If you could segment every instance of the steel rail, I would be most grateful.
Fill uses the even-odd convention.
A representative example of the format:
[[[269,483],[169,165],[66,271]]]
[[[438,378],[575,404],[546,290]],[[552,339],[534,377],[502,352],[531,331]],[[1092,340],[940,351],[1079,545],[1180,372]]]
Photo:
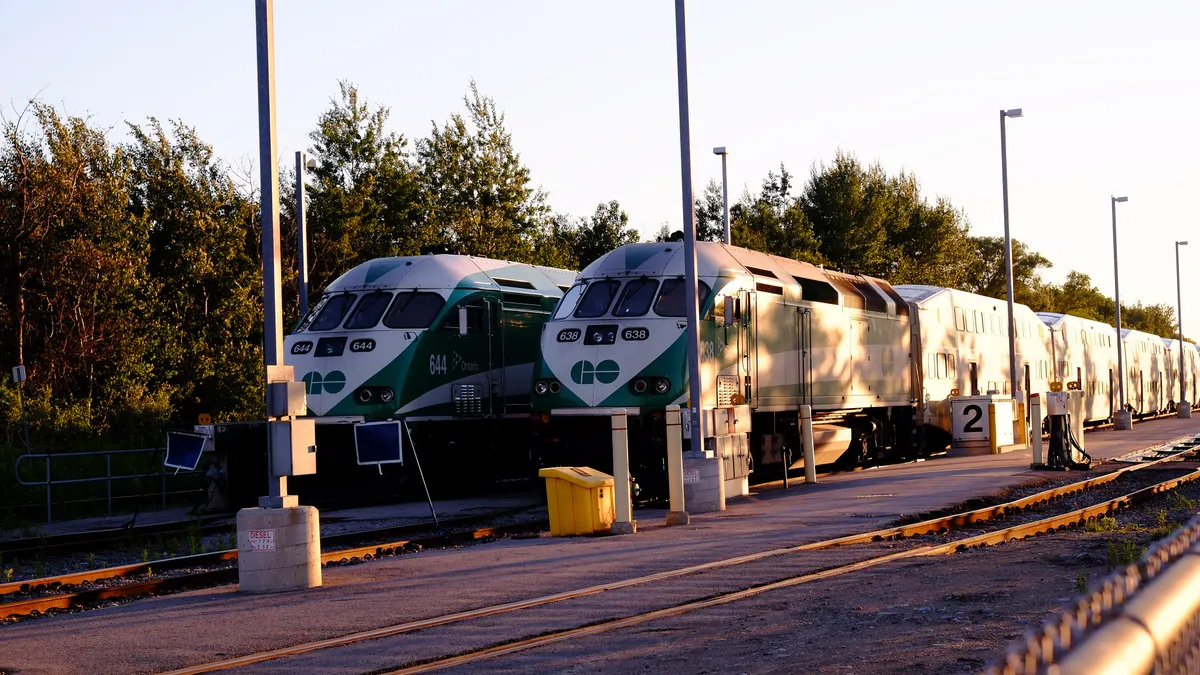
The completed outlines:
[[[0,604],[0,618],[27,616],[35,612],[89,605],[101,600],[122,597],[129,597],[233,582],[237,580],[237,568],[233,567],[135,582],[108,587],[41,596]],[[321,565],[366,560],[413,546],[428,547],[455,545],[501,535],[544,529],[547,525],[545,520],[486,527],[464,532],[447,533],[421,538],[414,538],[321,553]],[[237,549],[131,565],[56,577],[54,583],[75,584],[116,576],[149,573],[152,568],[171,569],[237,559]],[[98,573],[114,571],[124,573],[96,577]],[[52,584],[40,583],[39,588]],[[17,585],[30,582],[13,582]]]
[[[816,550],[942,532],[997,518],[1012,510],[1016,510],[1114,480],[1120,475],[1179,457],[1172,456],[1144,464],[1133,465],[1090,480],[1058,487],[1003,504],[937,518],[921,522],[825,540],[768,550],[578,589],[388,626],[171,671],[164,675],[193,675],[223,670],[301,654],[326,648],[393,636],[418,630],[520,610],[633,586],[671,579],[700,572],[747,563],[796,552]],[[1154,488],[1169,483],[1173,486],[1185,481],[1200,478],[1200,469],[1183,477],[1175,478],[1086,509],[1092,510],[1128,499],[1141,499],[1153,494]],[[988,537],[1005,536],[1033,525],[1027,524],[929,549],[936,551],[948,546],[957,547],[981,545],[971,540],[990,541]],[[1065,516],[1055,516],[1038,522],[1060,521]],[[951,553],[958,548],[945,549]],[[1068,517],[1063,522],[1074,522]],[[1107,513],[1110,508],[1098,511]]]
[[[446,657],[426,661],[383,672],[387,675],[409,675],[434,671],[573,639],[585,637],[737,601],[771,591],[829,578],[908,558],[951,554],[971,548],[997,544],[1060,530],[1067,526],[1084,523],[1090,518],[1144,501],[1151,496],[1174,488],[1183,483],[1200,479],[1200,469],[1191,473],[1098,504],[1055,516],[935,546],[921,547],[867,559],[817,572],[794,576],[770,583],[721,594],[709,598],[575,628],[557,631]]]
[[[67,586],[146,573],[147,569],[156,568],[166,570],[215,564],[238,557],[238,549],[227,549],[218,551],[169,558],[14,582],[0,583],[0,596],[18,593],[26,593],[43,587]],[[322,546],[337,546],[349,542],[397,536],[429,530],[434,526],[434,521],[422,521],[418,523],[342,533],[322,537]],[[400,548],[409,543],[420,543],[424,540],[402,540],[379,545],[363,546],[353,549],[355,555],[345,556],[346,548],[323,553],[322,563],[341,560],[333,554],[348,558],[353,557],[360,558],[371,553],[369,549],[382,548],[390,551]],[[441,521],[444,526],[461,526],[522,511],[523,507]]]

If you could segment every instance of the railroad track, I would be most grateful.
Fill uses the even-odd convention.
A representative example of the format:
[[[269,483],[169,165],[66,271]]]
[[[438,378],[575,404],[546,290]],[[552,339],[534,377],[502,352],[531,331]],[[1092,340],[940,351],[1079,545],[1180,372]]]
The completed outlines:
[[[359,542],[423,533],[435,526],[432,521],[400,526],[331,535],[322,538],[322,550],[321,563],[326,565],[366,560],[415,548],[445,547],[505,535],[544,529],[547,521],[538,521],[501,526],[490,526],[429,536],[415,536],[364,545]],[[0,618],[12,618],[94,604],[106,600],[150,595],[235,582],[238,568],[226,566],[218,569],[204,569],[191,573],[147,579],[111,586],[73,590],[67,592],[25,598],[0,604]],[[111,579],[148,575],[155,571],[165,571],[199,567],[209,568],[237,560],[238,550],[225,550],[30,580],[0,584],[0,596],[28,593],[46,588],[75,587]],[[440,521],[444,527],[464,527],[525,509],[507,509],[503,511]]]
[[[31,555],[58,555],[110,549],[124,541],[140,541],[158,537],[184,535],[202,536],[231,531],[234,523],[232,517],[224,515],[202,517],[194,520],[126,527],[111,528],[81,532],[0,541],[0,555],[9,559]]]
[[[1178,458],[1170,457],[1154,462],[1130,466],[1099,477],[1058,487],[1002,504],[914,523],[809,543],[778,548],[562,592],[423,619],[170,671],[167,675],[197,675],[298,656],[331,647],[342,647],[457,623],[536,608],[565,601],[797,553],[950,532],[998,518],[1046,502],[1116,480],[1119,476]],[[905,559],[948,554],[1060,530],[1138,503],[1200,478],[1200,469],[1095,504],[1009,527],[1000,528],[935,545],[918,545],[910,549],[885,553],[760,584],[745,586],[665,607],[504,642],[479,649],[412,662],[388,672],[399,674],[428,672],[650,622],[752,597],[763,593],[848,574]]]
[[[71,588],[110,579],[149,575],[152,570],[167,571],[196,567],[207,568],[193,573],[140,580],[120,585],[78,589],[56,594],[31,597],[0,604],[0,618],[18,617],[94,604],[105,600],[143,596],[235,582],[237,577],[236,567],[206,569],[237,559],[237,549],[231,549],[24,581],[0,584],[0,597],[47,588]],[[1179,456],[1169,456],[1155,461],[1130,465],[1101,476],[1061,486],[1009,502],[871,532],[797,546],[771,550],[705,565],[677,570],[664,578],[754,561],[791,552],[851,545],[882,539],[895,539],[949,531],[996,518],[1114,481],[1122,475],[1173,460]],[[503,528],[482,528],[450,535],[402,539],[344,548],[337,547],[373,539],[387,539],[420,533],[429,529],[433,522],[422,523],[326,536],[322,541],[322,551],[322,564],[368,559],[416,546],[427,547],[447,546],[488,537],[527,531],[544,526],[542,522]],[[510,509],[492,513],[443,521],[449,527],[461,527],[521,510]],[[1163,446],[1180,444],[1178,440]]]

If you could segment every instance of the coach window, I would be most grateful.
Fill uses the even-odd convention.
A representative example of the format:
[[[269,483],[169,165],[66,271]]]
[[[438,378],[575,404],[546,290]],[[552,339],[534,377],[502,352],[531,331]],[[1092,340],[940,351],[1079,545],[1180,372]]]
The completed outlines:
[[[654,279],[636,279],[627,283],[617,306],[612,315],[619,317],[642,316],[648,312],[654,300],[658,285],[658,281]]]
[[[686,287],[683,279],[676,278],[667,280],[663,282],[654,306],[655,313],[664,317],[686,317]],[[710,293],[709,286],[704,281],[698,281],[698,303],[702,309]],[[742,312],[746,312],[745,307]]]
[[[335,329],[340,325],[347,312],[357,297],[355,294],[341,294],[330,297],[325,303],[321,310],[308,328],[311,331],[326,331]]]
[[[593,318],[602,316],[607,313],[620,287],[620,282],[615,280],[603,280],[594,282],[587,287],[573,315],[577,318]]]
[[[345,324],[345,329],[352,330],[360,330],[373,328],[378,324],[392,297],[392,293],[379,291],[363,294],[358,303]]]
[[[391,307],[383,319],[383,323],[386,327],[396,329],[420,329],[429,327],[444,306],[445,301],[441,295],[436,293],[411,291],[398,293]]]

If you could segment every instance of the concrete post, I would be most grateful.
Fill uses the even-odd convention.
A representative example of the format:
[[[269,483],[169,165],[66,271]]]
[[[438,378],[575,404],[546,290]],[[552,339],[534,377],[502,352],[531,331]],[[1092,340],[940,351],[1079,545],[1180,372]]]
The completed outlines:
[[[989,449],[991,454],[999,454],[998,436],[997,432],[996,415],[996,407],[994,402],[989,402],[988,406],[989,418]]]
[[[1038,465],[1044,464],[1042,439],[1041,428],[1041,399],[1038,393],[1034,393],[1030,395],[1030,436],[1032,456],[1032,465]]]
[[[799,411],[804,458],[805,484],[817,484],[816,472],[815,451],[813,437],[811,405],[800,405]]]
[[[614,497],[615,519],[610,530],[615,534],[631,534],[636,532],[636,522],[632,520],[632,511],[628,454],[627,415],[625,409],[614,409],[611,414],[614,482]]]
[[[683,479],[682,435],[680,406],[676,405],[669,405],[666,409],[667,462],[670,502],[670,510],[665,518],[668,526],[690,524],[690,517],[685,508],[685,499]]]

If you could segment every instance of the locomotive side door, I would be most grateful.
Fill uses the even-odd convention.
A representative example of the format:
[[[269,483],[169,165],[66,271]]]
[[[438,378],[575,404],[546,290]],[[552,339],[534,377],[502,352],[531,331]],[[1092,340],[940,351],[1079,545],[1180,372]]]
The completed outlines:
[[[800,405],[812,405],[811,391],[812,379],[811,338],[811,313],[808,308],[796,307],[796,345],[798,370],[796,374],[797,382],[797,400]]]
[[[747,405],[756,406],[758,393],[758,373],[757,362],[758,340],[758,310],[756,292],[748,290],[740,290],[738,301],[742,315],[738,327],[739,361],[739,373],[742,377],[743,391]]]

